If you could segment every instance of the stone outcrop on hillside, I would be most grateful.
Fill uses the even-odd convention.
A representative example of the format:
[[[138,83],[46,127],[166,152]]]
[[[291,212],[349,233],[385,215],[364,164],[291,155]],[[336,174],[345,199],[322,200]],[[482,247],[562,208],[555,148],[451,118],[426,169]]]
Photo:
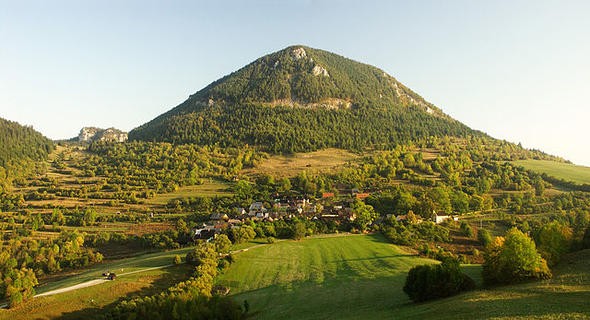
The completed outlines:
[[[104,129],[93,127],[83,127],[78,136],[78,141],[83,142],[103,141],[116,142],[125,142],[128,138],[128,134],[120,130],[113,128]]]

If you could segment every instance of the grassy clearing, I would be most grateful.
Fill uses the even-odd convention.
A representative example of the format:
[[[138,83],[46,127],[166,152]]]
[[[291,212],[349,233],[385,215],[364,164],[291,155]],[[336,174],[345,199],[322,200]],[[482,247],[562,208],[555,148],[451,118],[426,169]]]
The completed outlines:
[[[236,261],[217,282],[230,286],[234,298],[240,303],[247,299],[256,319],[553,319],[590,319],[590,275],[587,270],[590,263],[590,250],[575,253],[565,258],[563,262],[554,269],[554,278],[546,281],[478,290],[431,302],[417,304],[411,303],[402,290],[407,272],[414,265],[434,262],[409,255],[396,246],[387,243],[378,235],[306,239],[302,241],[285,241],[252,249],[235,255]],[[462,269],[481,285],[481,265],[463,265]]]
[[[297,153],[293,155],[283,156],[272,156],[256,165],[256,168],[245,170],[244,173],[252,175],[263,174],[267,174],[279,177],[291,177],[296,175],[300,172],[308,170],[321,171],[329,171],[345,164],[350,161],[354,161],[360,157],[348,151],[339,149],[331,148],[308,153]]]
[[[527,169],[547,174],[554,177],[581,184],[590,184],[590,167],[580,166],[576,165],[544,160],[520,160],[515,162],[515,163],[524,167]]]
[[[548,281],[527,283],[465,293],[457,296],[428,303],[404,305],[391,311],[387,314],[383,313],[382,318],[390,318],[395,315],[405,319],[545,319],[590,319],[590,275],[587,270],[590,263],[590,249],[569,255],[553,270],[554,278]]]
[[[284,241],[251,249],[235,255],[236,261],[225,274],[219,277],[219,283],[230,287],[237,302],[248,301],[251,309],[259,319],[348,319],[373,318],[373,314],[386,312],[409,301],[402,291],[406,273],[412,266],[434,261],[416,257],[386,242],[381,235],[358,236],[349,236],[309,239],[302,241]]]
[[[181,187],[176,191],[174,192],[163,194],[157,194],[154,198],[146,200],[146,204],[159,205],[166,205],[171,200],[180,198],[199,197],[231,196],[232,192],[228,190],[232,187],[230,183],[211,180],[207,180],[204,184],[200,185]]]

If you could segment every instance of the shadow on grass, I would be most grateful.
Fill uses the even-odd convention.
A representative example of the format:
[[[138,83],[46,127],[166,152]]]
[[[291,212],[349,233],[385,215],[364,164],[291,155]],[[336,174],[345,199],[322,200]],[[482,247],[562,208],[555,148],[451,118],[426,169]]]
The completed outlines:
[[[105,319],[105,314],[113,310],[121,301],[131,299],[137,297],[142,297],[157,294],[176,284],[189,278],[192,268],[185,265],[180,266],[175,266],[162,270],[167,270],[162,275],[149,286],[136,291],[127,293],[127,295],[121,297],[115,301],[107,305],[87,308],[71,312],[65,313],[55,319],[65,320],[84,319]],[[117,282],[121,280],[113,280]]]

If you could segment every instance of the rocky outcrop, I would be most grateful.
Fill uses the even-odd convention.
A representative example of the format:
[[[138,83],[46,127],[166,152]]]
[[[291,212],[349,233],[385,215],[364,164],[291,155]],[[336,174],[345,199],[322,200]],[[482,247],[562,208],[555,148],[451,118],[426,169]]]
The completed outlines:
[[[125,142],[128,138],[128,134],[120,130],[113,128],[104,129],[93,127],[83,127],[78,136],[78,141],[83,142],[105,141],[114,142]]]

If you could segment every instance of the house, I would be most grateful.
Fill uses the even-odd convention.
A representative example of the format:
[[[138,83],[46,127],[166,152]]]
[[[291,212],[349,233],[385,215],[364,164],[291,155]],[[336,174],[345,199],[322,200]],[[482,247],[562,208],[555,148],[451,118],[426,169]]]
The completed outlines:
[[[198,239],[209,239],[213,237],[218,231],[219,230],[214,227],[216,226],[209,225],[205,225],[202,227],[194,230],[193,233],[193,239],[197,240]]]
[[[250,205],[248,213],[249,216],[257,216],[255,215],[259,212],[266,212],[267,210],[262,202],[255,202]]]
[[[445,221],[446,220],[451,218],[452,217],[447,214],[443,213],[437,213],[435,212],[432,217],[433,222],[435,222],[435,224],[439,224]]]
[[[356,193],[355,195],[356,199],[360,199],[361,200],[366,198],[370,196],[370,194],[368,193]]]
[[[332,192],[324,192],[323,194],[322,192],[322,197],[323,199],[328,198],[334,197],[336,195]]]
[[[210,215],[210,220],[215,221],[225,221],[229,220],[229,218],[227,214],[221,213],[214,213]]]
[[[235,209],[236,210],[236,214],[239,216],[244,215],[248,212],[243,208],[240,207]]]

